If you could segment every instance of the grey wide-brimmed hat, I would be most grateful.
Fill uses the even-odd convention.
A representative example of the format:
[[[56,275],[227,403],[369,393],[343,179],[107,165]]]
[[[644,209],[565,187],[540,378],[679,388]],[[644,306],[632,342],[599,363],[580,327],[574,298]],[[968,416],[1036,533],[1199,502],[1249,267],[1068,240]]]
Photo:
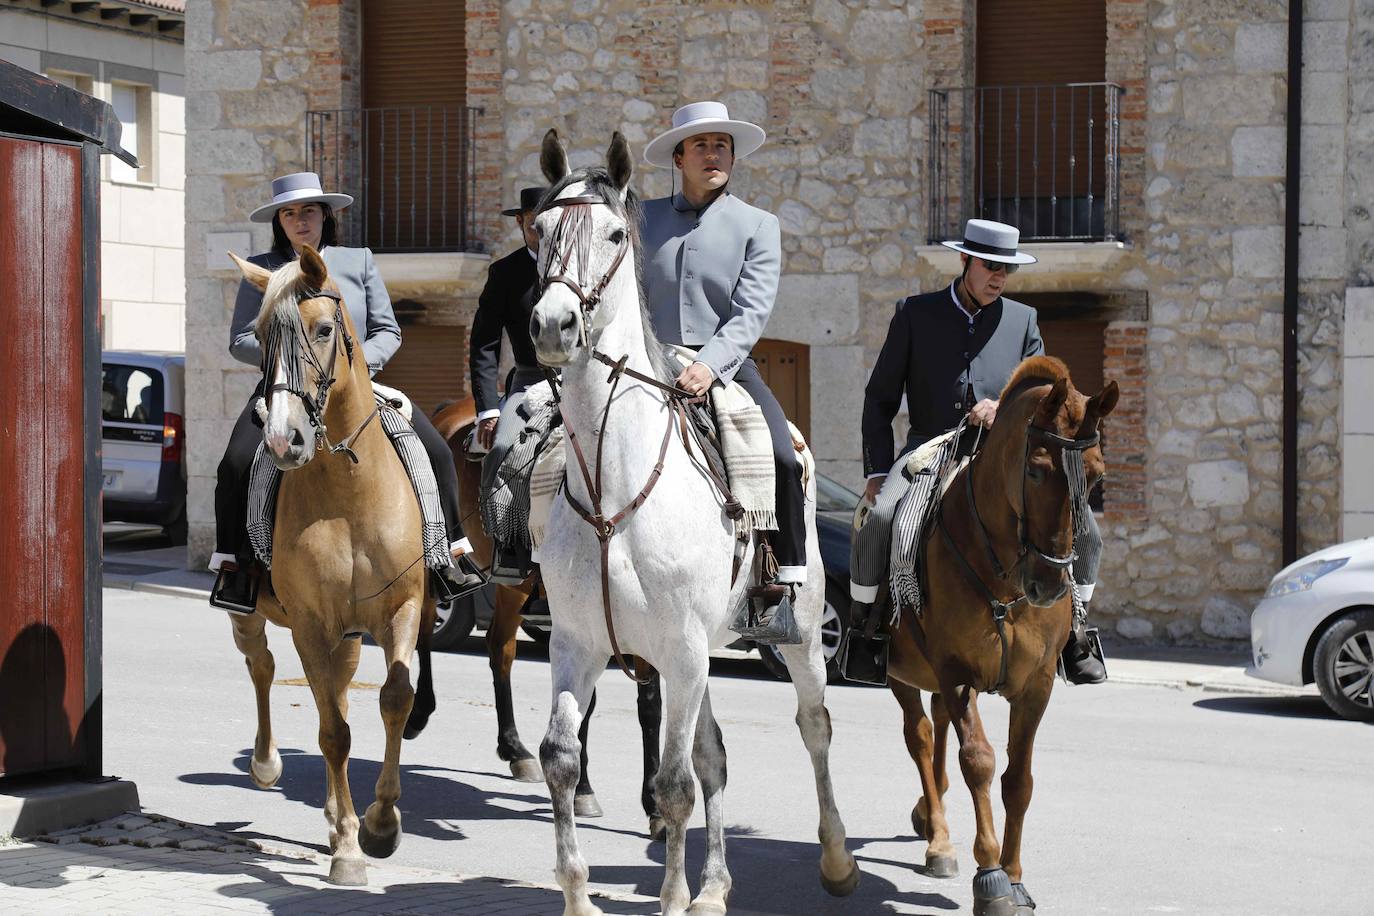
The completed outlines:
[[[705,133],[726,133],[734,138],[734,159],[741,159],[758,150],[766,140],[766,133],[761,127],[746,121],[731,119],[727,107],[722,103],[711,100],[684,105],[675,111],[672,120],[672,128],[651,140],[644,150],[644,162],[657,167],[673,168],[673,151],[677,144],[692,136]]]
[[[941,241],[942,245],[960,252],[988,260],[1011,264],[1031,264],[1038,260],[1030,254],[1018,252],[1019,231],[1016,227],[998,222],[979,219],[971,219],[966,222],[963,241]]]
[[[519,206],[502,210],[501,214],[505,216],[516,216],[535,209],[543,195],[547,192],[548,187],[530,187],[522,188],[519,194]]]
[[[326,193],[322,191],[320,179],[315,172],[299,172],[275,178],[272,182],[273,198],[271,202],[254,210],[250,215],[250,221],[261,223],[270,222],[277,210],[284,206],[315,202],[327,203],[335,209],[340,209],[353,203],[353,197],[340,193]]]

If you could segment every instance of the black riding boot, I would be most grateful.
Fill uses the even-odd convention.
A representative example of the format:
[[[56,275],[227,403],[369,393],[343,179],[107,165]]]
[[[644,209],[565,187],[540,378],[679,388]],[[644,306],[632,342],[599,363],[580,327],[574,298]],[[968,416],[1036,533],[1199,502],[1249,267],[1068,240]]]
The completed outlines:
[[[430,580],[437,600],[440,604],[455,601],[479,590],[486,584],[487,579],[476,566],[469,554],[465,553],[455,559],[452,565],[430,571]]]
[[[1071,684],[1080,685],[1101,683],[1108,679],[1100,641],[1095,629],[1089,630],[1083,622],[1075,621],[1061,655],[1061,660],[1066,678]]]

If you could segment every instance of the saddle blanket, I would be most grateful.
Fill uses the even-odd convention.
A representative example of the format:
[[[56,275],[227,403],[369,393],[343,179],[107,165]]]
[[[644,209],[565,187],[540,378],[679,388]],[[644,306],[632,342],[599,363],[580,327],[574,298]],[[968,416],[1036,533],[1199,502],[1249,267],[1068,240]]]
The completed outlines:
[[[411,404],[398,390],[374,384],[374,395],[377,400],[380,423],[396,449],[417,496],[421,510],[424,557],[427,568],[438,569],[452,564],[445,523],[440,504],[437,484],[431,463],[410,422]],[[259,444],[251,470],[249,483],[247,529],[255,554],[267,569],[271,568],[276,501],[283,472],[267,456],[264,444]]]
[[[511,415],[511,420],[519,420],[519,414],[524,413],[523,426],[517,438],[496,469],[494,485],[478,494],[484,529],[502,549],[520,552],[530,544],[532,491],[535,487],[536,458],[548,454],[555,434],[560,444],[562,432],[557,405],[549,381],[542,381],[526,389],[522,408]]]
[[[961,426],[927,442],[907,456],[901,472],[909,484],[893,515],[890,554],[889,579],[892,592],[895,617],[903,606],[912,607],[919,616],[922,606],[922,585],[920,573],[919,550],[935,510],[962,463],[958,455],[960,438],[965,427]]]

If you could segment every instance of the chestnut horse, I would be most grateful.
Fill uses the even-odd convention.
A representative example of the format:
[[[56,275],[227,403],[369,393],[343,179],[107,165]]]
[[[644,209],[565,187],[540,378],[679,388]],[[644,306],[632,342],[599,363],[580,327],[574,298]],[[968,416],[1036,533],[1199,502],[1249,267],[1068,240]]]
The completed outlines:
[[[1068,636],[1073,614],[1068,565],[1072,556],[1075,489],[1083,498],[1105,471],[1097,427],[1118,403],[1115,381],[1090,399],[1076,390],[1062,361],[1041,355],[1022,362],[1003,391],[994,423],[981,450],[950,484],[923,547],[928,599],[919,619],[906,607],[890,644],[889,684],[903,711],[905,742],[919,772],[923,793],[912,813],[913,828],[927,839],[926,869],[934,877],[953,877],[958,871],[942,798],[949,784],[945,768],[947,728],[953,723],[960,745],[958,760],[973,799],[976,817],[974,911],[979,916],[1031,916],[1035,907],[1022,882],[1021,832],[1032,789],[1031,757],[1036,731],[1050,697],[1060,651]],[[1004,838],[999,848],[989,794],[996,761],[978,712],[978,694],[1000,692],[1010,703],[1008,764],[1001,783],[1006,817]],[[931,691],[933,726],[922,708],[920,690]],[[1082,475],[1071,485],[1081,455]]]
[[[297,260],[272,272],[234,257],[246,280],[265,293],[256,326],[265,353],[267,400],[264,434],[266,452],[282,471],[273,536],[272,587],[260,590],[255,614],[231,616],[235,642],[245,658],[256,692],[258,727],[249,773],[258,787],[269,788],[279,780],[283,765],[272,736],[269,697],[275,669],[265,634],[266,620],[290,630],[319,713],[319,745],[326,764],[326,813],[332,859],[327,880],[342,885],[367,884],[364,855],[389,857],[401,840],[399,757],[403,731],[414,697],[408,669],[423,618],[433,614],[433,597],[427,597],[419,502],[396,450],[382,427],[360,339],[321,257],[308,245]],[[350,793],[347,769],[351,738],[347,722],[348,688],[359,661],[361,632],[371,635],[386,657],[387,676],[379,695],[386,736],[384,758],[373,801],[360,824]]]
[[[543,782],[544,776],[537,760],[520,739],[514,715],[510,676],[517,649],[517,634],[523,620],[522,612],[535,586],[532,577],[518,586],[497,585],[493,590],[492,618],[486,634],[487,650],[493,681],[498,720],[497,757],[509,764],[513,778],[523,782]],[[478,507],[482,463],[470,459],[465,448],[476,421],[475,401],[469,397],[441,407],[431,418],[434,425],[450,444],[458,474],[460,510],[477,565],[489,566],[493,555],[493,541],[484,529]],[[666,831],[653,794],[653,777],[658,768],[661,714],[660,682],[652,668],[638,660],[643,682],[638,689],[638,705],[641,728],[644,775],[640,798],[649,822],[650,837],[661,841]],[[417,693],[405,736],[418,736],[436,707],[430,668],[430,622],[420,637]],[[596,695],[581,726],[581,773],[575,796],[575,814],[584,817],[596,817],[603,813],[589,781],[587,751],[588,731]]]

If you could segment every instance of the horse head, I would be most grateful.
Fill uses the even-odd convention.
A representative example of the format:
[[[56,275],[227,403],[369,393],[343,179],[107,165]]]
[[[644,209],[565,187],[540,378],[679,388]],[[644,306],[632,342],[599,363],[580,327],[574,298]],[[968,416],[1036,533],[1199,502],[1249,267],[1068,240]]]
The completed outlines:
[[[633,169],[627,141],[617,130],[607,152],[606,166],[569,172],[567,155],[555,129],[547,131],[541,148],[541,167],[551,186],[535,217],[535,230],[540,240],[539,269],[542,293],[531,315],[530,330],[540,362],[551,367],[568,363],[581,348],[591,349],[601,330],[614,320],[623,300],[638,301],[636,268],[638,219],[636,196],[628,188]],[[628,288],[636,293],[633,297],[623,295]]]
[[[336,374],[336,365],[342,349],[351,368],[354,354],[354,331],[336,285],[329,277],[323,260],[316,250],[306,245],[298,259],[272,272],[231,255],[247,281],[263,292],[263,302],[254,330],[262,347],[265,394],[267,409],[264,421],[264,439],[269,456],[282,471],[301,467],[312,459],[325,430],[324,414],[331,390],[346,390],[352,373]]]
[[[1099,434],[1099,422],[1115,408],[1120,394],[1116,382],[1110,380],[1099,394],[1089,397],[1076,390],[1063,363],[1051,357],[1035,357],[1019,366],[1004,392],[995,427],[1016,418],[1005,427],[1025,433],[1011,438],[1002,456],[1003,466],[1011,470],[1004,476],[1005,498],[1017,517],[1021,587],[1031,605],[1049,607],[1062,599],[1070,586],[1069,570],[1075,534],[1086,531],[1089,493],[1106,472]]]

